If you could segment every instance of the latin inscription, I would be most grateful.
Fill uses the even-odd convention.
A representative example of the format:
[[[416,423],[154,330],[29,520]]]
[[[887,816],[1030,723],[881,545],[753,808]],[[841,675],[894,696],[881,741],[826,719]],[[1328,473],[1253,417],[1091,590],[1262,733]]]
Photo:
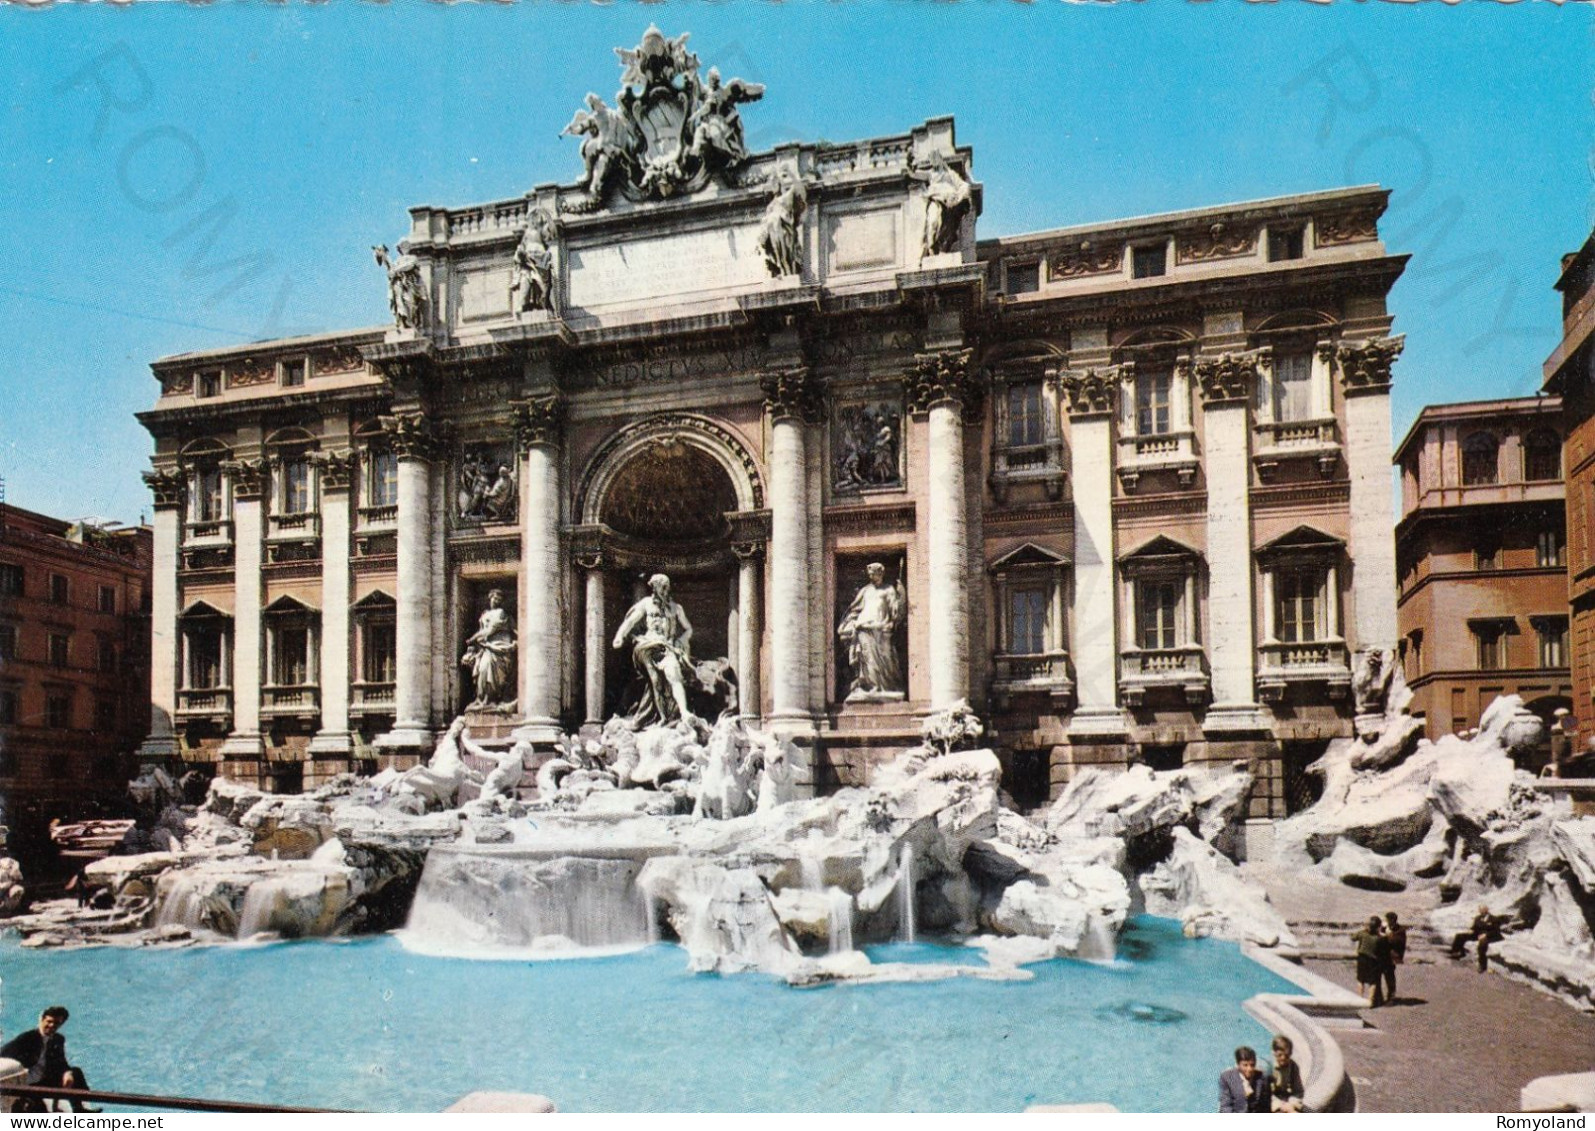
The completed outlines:
[[[746,347],[701,354],[678,356],[642,356],[635,359],[616,362],[591,372],[590,382],[597,387],[622,387],[670,382],[681,383],[697,380],[705,380],[757,371],[762,364],[765,354],[761,349]]]
[[[747,225],[647,239],[640,239],[570,250],[569,302],[579,308],[613,305],[660,297],[763,283],[768,274],[756,245],[757,229]]]

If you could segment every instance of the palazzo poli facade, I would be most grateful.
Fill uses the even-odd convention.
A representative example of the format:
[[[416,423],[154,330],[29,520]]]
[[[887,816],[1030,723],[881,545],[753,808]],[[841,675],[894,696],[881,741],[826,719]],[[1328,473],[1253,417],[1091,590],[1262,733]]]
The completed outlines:
[[[581,138],[582,180],[487,204],[411,209],[409,232],[385,265],[396,325],[173,356],[153,363],[162,393],[141,419],[154,437],[153,732],[145,751],[285,789],[422,753],[462,710],[478,737],[539,743],[632,709],[639,675],[616,630],[658,573],[691,624],[691,660],[722,658],[721,685],[743,715],[794,738],[805,784],[821,790],[861,780],[871,762],[914,742],[926,713],[967,699],[988,725],[1018,802],[1040,803],[1082,766],[1251,759],[1261,774],[1253,814],[1278,816],[1297,803],[1301,768],[1354,727],[1353,674],[1360,651],[1397,644],[1388,392],[1397,353],[1385,300],[1406,259],[1386,253],[1376,230],[1388,193],[1368,186],[994,239],[976,238],[983,189],[949,119],[933,119],[900,136],[744,153],[740,119],[763,89],[706,71],[684,44],[650,31],[626,63],[615,107],[592,95],[566,131]]]

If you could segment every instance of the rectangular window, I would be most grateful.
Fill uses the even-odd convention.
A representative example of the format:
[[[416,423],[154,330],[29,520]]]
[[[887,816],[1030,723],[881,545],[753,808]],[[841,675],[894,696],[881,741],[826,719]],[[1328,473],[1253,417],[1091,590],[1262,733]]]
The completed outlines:
[[[1132,254],[1132,276],[1137,279],[1162,276],[1166,274],[1166,243],[1134,248]]]
[[[1312,357],[1310,353],[1288,353],[1279,355],[1275,360],[1273,390],[1274,395],[1273,414],[1276,421],[1282,422],[1308,420],[1314,416]]]
[[[0,624],[0,660],[12,660],[16,658],[18,643],[18,629],[16,625]]]
[[[396,677],[396,631],[395,622],[388,620],[369,620],[363,626],[362,653],[362,681],[369,683],[393,683]]]
[[[1278,640],[1284,643],[1305,643],[1317,640],[1319,635],[1319,602],[1322,579],[1316,571],[1298,570],[1278,573],[1275,579],[1277,608],[1276,627]]]
[[[112,614],[116,613],[116,589],[111,586],[99,586],[99,609],[100,613]]]
[[[1009,264],[1006,269],[1007,285],[1007,293],[1013,295],[1033,293],[1039,290],[1039,263],[1029,263],[1027,264]]]
[[[1008,389],[1008,446],[1018,447],[1042,444],[1045,439],[1044,401],[1041,382],[1024,382],[1010,385]]]
[[[1268,259],[1272,262],[1295,260],[1303,258],[1304,232],[1301,227],[1287,229],[1278,229],[1270,228],[1268,238]]]
[[[302,387],[306,381],[308,365],[308,358],[297,358],[280,362],[280,382],[283,387]]]
[[[397,504],[397,485],[398,463],[397,456],[391,452],[376,452],[371,455],[369,505],[374,507],[393,506]]]
[[[284,686],[299,686],[309,683],[310,639],[310,629],[304,624],[280,625],[273,630],[273,659],[272,682]]]
[[[308,460],[298,459],[283,464],[281,491],[281,513],[288,515],[301,515],[311,511],[311,467]]]
[[[46,700],[45,725],[55,729],[68,729],[71,725],[71,696],[65,692],[47,695]]]
[[[49,574],[49,598],[52,603],[62,605],[69,604],[69,581],[66,576],[57,574]]]
[[[0,597],[19,597],[24,595],[24,570],[21,565],[9,563],[0,563]]]
[[[1565,537],[1560,529],[1541,530],[1537,535],[1536,548],[1536,560],[1539,567],[1544,568],[1561,567],[1565,565]]]
[[[102,637],[98,640],[98,670],[103,673],[114,673],[117,668],[117,655],[114,641],[108,638]]]
[[[117,705],[115,700],[109,699],[98,699],[95,704],[94,729],[102,734],[108,734],[115,731],[117,719]]]
[[[65,668],[69,662],[69,638],[66,634],[52,633],[48,635],[47,652],[47,658],[50,666]]]
[[[1046,622],[1051,593],[1049,587],[1037,585],[1009,589],[1009,631],[1008,651],[1015,655],[1038,655],[1047,651]]]
[[[1162,650],[1171,649],[1179,645],[1177,628],[1180,596],[1183,590],[1183,583],[1171,580],[1144,580],[1137,583],[1136,596],[1139,646],[1147,650]]]
[[[1561,668],[1568,665],[1567,655],[1568,626],[1565,620],[1553,619],[1541,621],[1537,626],[1539,650],[1539,667],[1544,668]]]
[[[1136,391],[1137,433],[1144,436],[1165,434],[1171,431],[1171,420],[1170,407],[1173,374],[1171,370],[1137,371],[1135,381]]]
[[[219,467],[211,466],[196,470],[193,479],[192,522],[220,522],[224,516],[223,478]]]
[[[223,635],[219,628],[206,625],[189,628],[187,635],[189,666],[189,688],[201,690],[224,687],[223,646]]]
[[[18,722],[19,710],[19,697],[17,691],[13,689],[0,689],[0,725],[14,725]]]
[[[219,396],[222,391],[222,375],[220,371],[211,371],[198,374],[196,378],[196,396],[202,398],[210,398]]]
[[[1505,649],[1504,634],[1499,626],[1490,625],[1474,627],[1478,670],[1485,671],[1502,670],[1505,665]]]
[[[1500,568],[1501,550],[1498,545],[1489,544],[1477,548],[1475,552],[1475,569],[1482,571],[1492,571]]]

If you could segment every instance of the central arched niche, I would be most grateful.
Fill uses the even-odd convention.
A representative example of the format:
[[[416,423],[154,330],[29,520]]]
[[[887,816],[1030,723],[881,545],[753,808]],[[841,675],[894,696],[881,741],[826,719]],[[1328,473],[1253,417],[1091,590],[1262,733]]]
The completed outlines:
[[[620,535],[644,543],[659,543],[675,548],[705,546],[724,541],[730,528],[725,513],[737,510],[736,492],[721,465],[708,453],[680,439],[658,438],[633,455],[619,470],[609,486],[602,503],[601,521]]]
[[[722,464],[703,448],[667,434],[650,439],[627,457],[606,484],[599,508],[599,519],[624,546],[623,566],[606,570],[606,642],[632,604],[646,594],[646,579],[652,572],[665,572],[671,577],[673,597],[685,610],[693,625],[692,656],[696,660],[726,657],[736,571],[730,548],[730,524],[726,514],[740,509],[735,487]],[[611,650],[606,663],[606,715],[628,711],[640,690],[629,649]]]

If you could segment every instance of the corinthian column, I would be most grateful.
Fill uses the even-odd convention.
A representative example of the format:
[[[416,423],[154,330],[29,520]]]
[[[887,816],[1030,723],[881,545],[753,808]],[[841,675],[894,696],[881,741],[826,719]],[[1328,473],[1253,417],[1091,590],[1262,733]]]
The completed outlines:
[[[321,725],[309,746],[310,755],[318,762],[333,763],[317,766],[316,781],[346,768],[350,750],[349,715],[350,661],[349,653],[351,484],[354,462],[352,451],[326,452],[321,461],[319,477],[322,495],[320,506],[322,570],[319,680]]]
[[[179,753],[174,727],[178,652],[178,592],[177,571],[181,523],[182,481],[180,473],[165,471],[146,472],[143,476],[154,497],[151,607],[150,730],[139,750],[140,760],[156,764],[173,762]]]
[[[1250,509],[1250,409],[1263,355],[1255,351],[1197,358],[1195,372],[1204,407],[1207,491],[1207,560],[1209,575],[1209,643],[1213,702],[1203,722],[1204,733],[1215,736],[1268,730],[1270,723],[1255,701],[1256,636],[1252,582],[1253,563]]]
[[[391,417],[385,422],[398,460],[397,485],[397,587],[395,639],[395,722],[392,730],[378,739],[379,747],[413,750],[426,748],[432,742],[430,646],[432,609],[430,599],[433,565],[431,532],[430,463],[435,446],[427,421],[418,412]]]
[[[1118,700],[1118,620],[1115,616],[1115,538],[1112,508],[1114,492],[1114,446],[1113,427],[1121,385],[1128,375],[1125,366],[1106,365],[1098,368],[1063,371],[1058,378],[1070,418],[1071,477],[1074,508],[1074,586],[1073,637],[1069,644],[1077,676],[1077,706],[1069,721],[1071,744],[1098,748],[1092,758],[1115,759],[1127,735],[1126,722]],[[1082,754],[1077,763],[1089,760]]]
[[[524,722],[515,732],[516,738],[536,742],[552,742],[560,736],[563,617],[563,582],[559,552],[560,520],[560,447],[563,423],[563,400],[557,393],[530,398],[515,405],[515,427],[522,454],[521,520],[522,528],[519,639],[520,705]]]
[[[1403,350],[1403,336],[1342,343],[1335,352],[1346,406],[1346,459],[1348,468],[1350,521],[1348,553],[1355,566],[1352,576],[1355,646],[1360,650],[1369,648],[1394,649],[1398,638],[1395,601],[1396,587],[1396,562],[1391,492],[1389,488],[1390,398],[1393,362]],[[1335,609],[1334,589],[1330,589],[1329,608]]]
[[[584,642],[585,679],[585,722],[601,725],[604,721],[607,649],[605,587],[602,555],[595,552],[578,558],[577,564],[585,573],[585,619]]]
[[[234,536],[234,642],[232,730],[221,747],[222,760],[255,764],[257,770],[265,751],[260,729],[262,636],[262,580],[261,571],[263,536],[262,499],[265,487],[264,460],[237,460],[225,465],[232,484]]]
[[[814,716],[810,700],[808,426],[819,419],[823,402],[820,390],[806,368],[795,368],[768,375],[765,380],[766,406],[771,415],[771,448],[768,463],[771,522],[767,603],[771,643],[771,720],[778,728],[811,730]]]
[[[739,714],[746,719],[758,720],[761,711],[760,662],[759,636],[761,631],[758,596],[759,582],[764,545],[755,542],[733,544],[733,550],[738,560],[737,599],[737,653],[735,659],[739,698]]]
[[[967,555],[968,520],[966,506],[964,420],[980,410],[980,388],[969,369],[970,349],[918,355],[910,392],[913,411],[929,413],[929,432],[927,533],[930,703],[932,710],[944,709],[968,698],[971,653]]]

